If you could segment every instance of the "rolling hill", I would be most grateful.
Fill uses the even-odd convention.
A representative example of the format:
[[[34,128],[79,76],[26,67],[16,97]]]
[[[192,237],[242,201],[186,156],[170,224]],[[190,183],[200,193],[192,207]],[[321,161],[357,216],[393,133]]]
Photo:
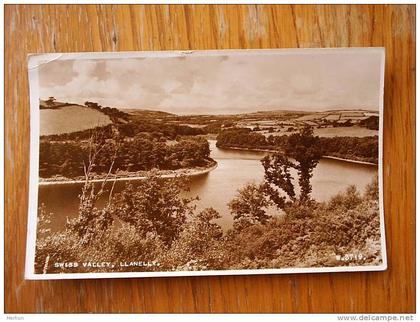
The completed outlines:
[[[59,102],[54,102],[54,105],[48,107],[44,105],[42,101],[40,103],[40,135],[50,135],[68,133],[90,129],[99,126],[104,126],[112,123],[110,117],[100,111],[88,107],[75,104],[67,104]]]

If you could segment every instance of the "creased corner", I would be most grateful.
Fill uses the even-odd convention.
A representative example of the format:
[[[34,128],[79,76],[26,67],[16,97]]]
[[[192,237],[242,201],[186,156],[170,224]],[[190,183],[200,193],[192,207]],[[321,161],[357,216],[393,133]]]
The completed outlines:
[[[33,70],[41,67],[47,64],[57,60],[63,57],[65,55],[61,53],[58,54],[29,54],[28,57],[28,68],[29,70]]]

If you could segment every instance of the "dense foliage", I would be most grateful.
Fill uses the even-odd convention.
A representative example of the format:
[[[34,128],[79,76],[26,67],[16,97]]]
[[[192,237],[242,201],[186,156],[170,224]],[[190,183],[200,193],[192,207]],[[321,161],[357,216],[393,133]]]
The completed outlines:
[[[115,151],[115,140],[102,138],[103,142],[101,151],[95,164],[94,171],[98,174],[107,173],[112,159],[115,154],[115,158],[112,172],[121,171],[147,171],[152,169],[171,170],[183,168],[207,165],[210,161],[209,156],[210,152],[208,143],[205,139],[199,138],[182,139],[171,143],[161,141],[148,135],[141,134],[129,139],[125,138],[118,141],[117,146],[117,151]],[[75,177],[84,175],[84,164],[87,164],[88,160],[90,146],[88,141],[52,141],[42,140],[40,143],[40,163],[39,173],[42,178],[48,178],[54,176]]]
[[[378,163],[378,136],[366,137],[337,137],[319,137],[320,143],[317,147],[324,156],[331,156],[359,161]],[[217,146],[221,148],[226,147],[253,149],[264,149],[285,151],[284,150],[288,144],[289,135],[275,136],[271,135],[266,137],[260,133],[256,133],[246,128],[232,128],[220,132],[217,138]]]
[[[255,148],[260,149],[264,149],[275,148],[275,146],[268,141],[265,136],[260,133],[254,132],[248,128],[229,128],[231,129],[224,130],[219,133],[217,137],[217,141],[216,145],[221,148],[226,147],[246,148],[253,149]]]
[[[113,122],[117,122],[118,120],[119,119],[128,120],[129,116],[129,114],[122,111],[116,108],[107,107],[103,107],[97,103],[88,101],[86,103],[85,101],[85,106],[90,108],[95,109],[109,116]]]
[[[324,138],[320,138],[321,145],[323,150],[323,154],[325,155],[365,162],[378,163],[378,155],[379,151],[378,144],[378,136],[371,137],[340,137]]]
[[[271,200],[265,194],[266,184],[259,184],[251,183],[238,190],[237,196],[231,200],[228,205],[233,216],[234,216],[235,228],[242,228],[257,223],[265,224],[270,218],[266,211],[272,204]]]
[[[233,269],[238,268],[267,268],[290,267],[304,267],[379,264],[381,260],[380,247],[380,229],[378,199],[373,197],[369,191],[362,196],[351,186],[345,193],[338,194],[327,203],[315,203],[310,206],[292,206],[287,209],[285,216],[272,218],[268,224],[251,225],[240,231],[229,231],[224,242],[227,266]],[[373,183],[368,189],[377,191],[377,184]]]
[[[172,123],[168,123],[145,119],[141,120],[130,120],[130,122],[116,123],[105,126],[98,129],[94,129],[94,131],[100,130],[106,138],[113,138],[116,130],[121,136],[132,138],[141,133],[146,133],[156,138],[173,140],[181,136],[193,136],[202,135],[207,132],[201,128],[196,128],[185,125],[183,125]],[[54,141],[77,140],[85,140],[91,138],[93,129],[75,132],[59,134],[55,135],[41,136],[41,139],[45,140]]]
[[[360,121],[359,123],[360,125],[372,130],[379,130],[379,117],[377,116],[371,116],[366,119]]]

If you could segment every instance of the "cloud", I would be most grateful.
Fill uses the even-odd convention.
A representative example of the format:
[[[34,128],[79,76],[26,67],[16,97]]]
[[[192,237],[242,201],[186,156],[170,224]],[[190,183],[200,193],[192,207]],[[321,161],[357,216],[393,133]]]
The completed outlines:
[[[302,74],[294,74],[296,75],[292,75],[290,85],[291,89],[295,94],[296,96],[303,95],[309,95],[314,94],[320,91],[320,82],[315,79],[314,77],[309,77],[312,75]]]
[[[55,60],[48,63],[44,64],[39,67],[39,81],[41,87],[48,87],[60,85],[64,85],[71,81],[77,74],[73,69],[74,60]]]
[[[180,114],[205,113],[236,113],[260,110],[289,109],[374,108],[379,107],[380,67],[380,57],[377,52],[355,51],[350,55],[343,55],[343,52],[318,52],[311,54],[276,54],[254,55],[186,56],[182,59],[171,57],[152,57],[137,59],[57,60],[48,64],[39,71],[41,97],[55,96],[59,100],[82,103],[87,100],[96,101],[102,105],[123,108],[136,108],[162,110]]]

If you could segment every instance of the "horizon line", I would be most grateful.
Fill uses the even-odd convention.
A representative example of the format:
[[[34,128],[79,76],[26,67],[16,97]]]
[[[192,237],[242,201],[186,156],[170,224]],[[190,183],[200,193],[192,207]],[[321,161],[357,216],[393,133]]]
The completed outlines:
[[[313,113],[317,113],[339,111],[346,111],[344,110],[353,111],[360,111],[379,112],[381,108],[365,107],[353,108],[347,107],[339,108],[341,107],[326,108],[319,108],[312,110],[304,109],[278,108],[267,110],[258,110],[245,112],[229,113],[191,113],[176,113],[161,109],[144,108],[128,107],[122,107],[104,106],[100,105],[98,106],[105,107],[115,108],[122,111],[127,110],[134,110],[154,112],[160,112],[167,113],[179,116],[188,116],[211,115],[216,115],[220,116],[225,115],[235,115],[252,114],[259,113],[282,112],[290,112]],[[85,106],[85,105],[81,103],[68,102],[56,101],[59,103],[76,105]],[[47,99],[38,98],[41,101],[46,101]],[[203,108],[198,108],[196,109],[200,110]]]

